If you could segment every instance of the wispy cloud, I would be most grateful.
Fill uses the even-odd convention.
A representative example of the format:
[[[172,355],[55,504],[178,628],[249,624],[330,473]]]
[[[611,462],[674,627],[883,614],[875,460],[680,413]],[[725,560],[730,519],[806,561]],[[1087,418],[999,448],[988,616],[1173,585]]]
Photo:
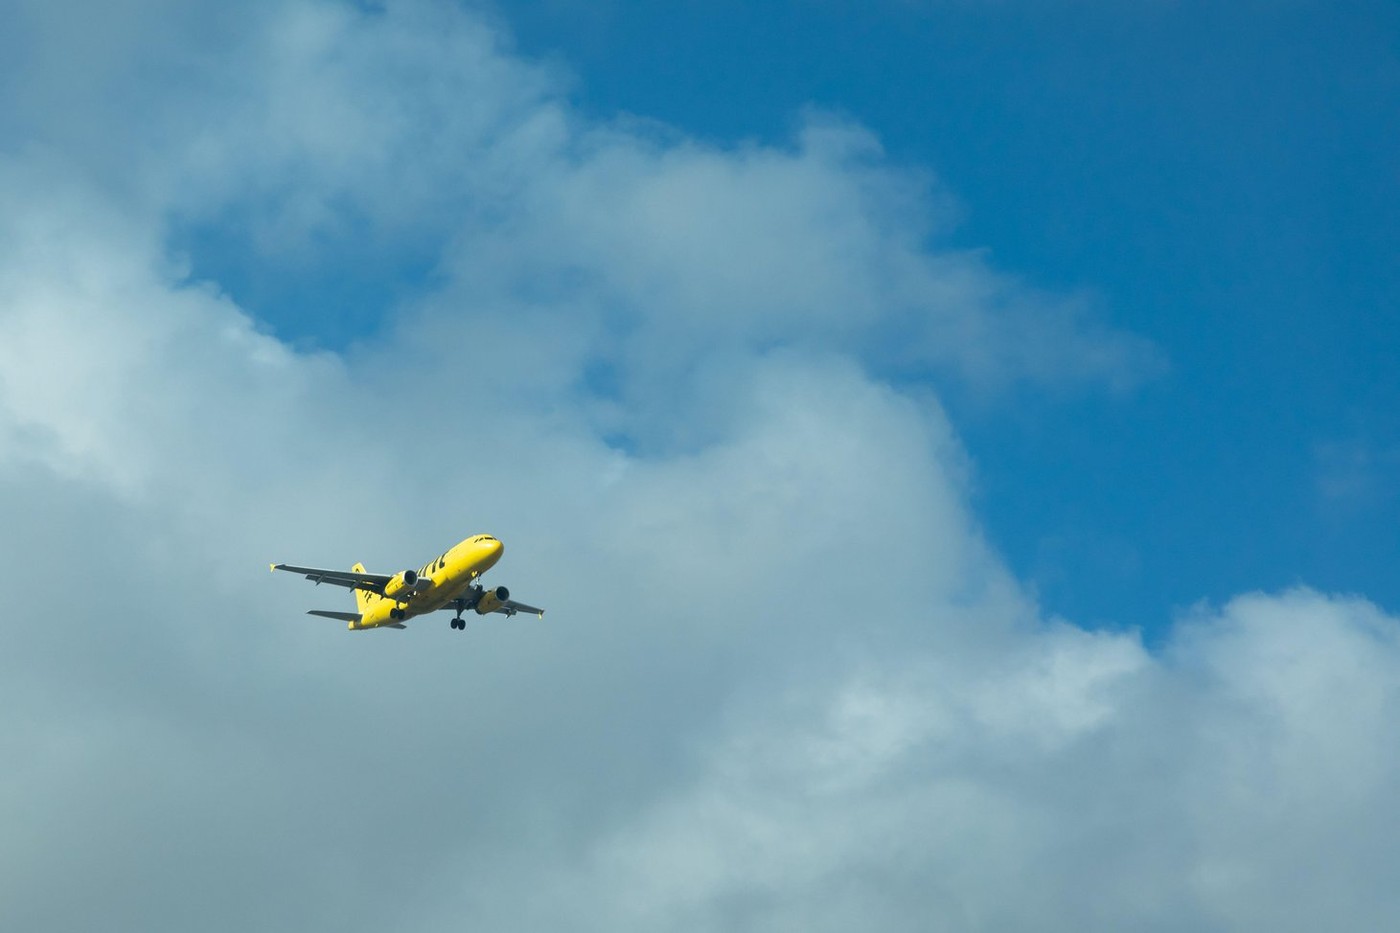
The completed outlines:
[[[1318,492],[1323,501],[1330,506],[1361,507],[1395,496],[1400,486],[1400,447],[1386,448],[1364,440],[1352,440],[1343,442],[1332,441],[1318,444],[1314,450]]]

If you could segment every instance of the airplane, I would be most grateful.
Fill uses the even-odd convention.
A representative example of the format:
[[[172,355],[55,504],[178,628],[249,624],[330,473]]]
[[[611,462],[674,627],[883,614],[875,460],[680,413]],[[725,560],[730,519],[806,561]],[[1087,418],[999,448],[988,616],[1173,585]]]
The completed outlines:
[[[521,612],[543,616],[544,610],[511,600],[507,587],[485,588],[476,580],[498,562],[503,552],[503,544],[493,536],[482,534],[463,540],[418,570],[405,570],[392,575],[371,574],[358,562],[348,571],[270,564],[271,573],[279,570],[302,574],[317,584],[327,583],[354,589],[358,613],[311,609],[308,614],[345,621],[351,631],[379,628],[405,629],[404,623],[412,617],[439,610],[456,610],[450,624],[453,629],[466,630],[462,613],[470,609],[482,616],[499,612],[509,617]]]

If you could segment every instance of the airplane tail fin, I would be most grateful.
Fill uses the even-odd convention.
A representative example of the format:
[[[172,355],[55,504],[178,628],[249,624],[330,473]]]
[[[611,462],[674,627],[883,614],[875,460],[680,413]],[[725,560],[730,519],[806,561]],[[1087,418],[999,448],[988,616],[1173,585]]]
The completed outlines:
[[[361,589],[357,588],[353,590],[356,601],[357,608],[362,615],[367,612],[372,601],[376,599],[376,595]],[[351,569],[354,573],[364,573],[366,569],[361,563],[357,562]]]

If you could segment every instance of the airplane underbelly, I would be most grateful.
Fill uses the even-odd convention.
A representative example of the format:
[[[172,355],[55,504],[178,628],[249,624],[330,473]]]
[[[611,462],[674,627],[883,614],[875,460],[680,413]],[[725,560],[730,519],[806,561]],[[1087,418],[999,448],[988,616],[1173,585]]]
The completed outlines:
[[[436,594],[428,594],[427,598],[416,600],[408,607],[408,614],[414,616],[429,613],[439,609],[447,602]]]
[[[421,594],[407,605],[407,615],[412,616],[420,615],[436,611],[446,606],[456,599],[470,586],[470,580],[448,583],[435,583],[432,588]]]

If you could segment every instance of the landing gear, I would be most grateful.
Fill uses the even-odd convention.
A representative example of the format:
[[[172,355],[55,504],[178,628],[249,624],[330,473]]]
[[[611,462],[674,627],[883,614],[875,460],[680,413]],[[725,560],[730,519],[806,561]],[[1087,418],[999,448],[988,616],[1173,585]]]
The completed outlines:
[[[458,617],[451,620],[450,624],[453,629],[464,630],[466,624],[464,619]]]

